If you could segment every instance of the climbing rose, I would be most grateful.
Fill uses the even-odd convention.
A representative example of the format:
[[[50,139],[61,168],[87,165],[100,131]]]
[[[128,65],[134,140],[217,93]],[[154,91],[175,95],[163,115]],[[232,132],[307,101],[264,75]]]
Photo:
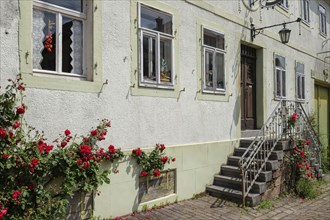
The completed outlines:
[[[303,151],[301,151],[300,154],[302,156],[306,153]]]
[[[306,140],[305,144],[308,145],[310,145],[311,141],[310,143],[310,140]]]
[[[141,177],[149,175],[148,174],[148,172],[144,171],[143,170],[140,174]]]
[[[92,147],[87,145],[81,145],[80,148],[80,153],[83,154],[90,154],[92,150]]]
[[[4,209],[0,211],[0,219],[2,219],[7,213],[8,208],[4,208]]]
[[[167,158],[169,157],[164,156],[166,157],[162,157],[161,160],[164,165],[167,161],[169,159]]]
[[[307,175],[309,176],[307,177],[311,177],[312,175],[313,174],[309,172]]]
[[[3,154],[2,157],[4,159],[8,159],[10,155],[11,154]]]
[[[88,168],[90,166],[89,162],[84,162],[82,167],[80,168],[84,169]]]
[[[15,124],[14,122],[13,128],[15,129],[19,128],[21,124],[19,123],[21,122],[16,122]]]
[[[97,135],[97,130],[92,130],[91,133],[92,137],[93,136]]]
[[[64,148],[67,144],[68,143],[64,141],[62,142],[61,143],[61,147]]]
[[[132,151],[134,155],[135,154],[136,156],[140,156],[142,154],[142,150],[140,148],[136,148],[138,149],[135,149]]]
[[[25,107],[23,106],[21,107],[16,108],[16,113],[19,114],[24,114],[25,112]]]
[[[20,198],[21,192],[19,191],[14,191],[12,194],[12,199],[14,200],[18,200],[19,196]]]
[[[160,149],[162,153],[165,149],[166,148],[164,144],[160,144]]]
[[[107,127],[111,127],[111,122],[109,120],[106,124]]]
[[[153,175],[154,173],[155,178],[156,177],[160,176],[160,171],[158,170],[154,170]]]
[[[176,158],[172,158],[172,162],[175,162],[176,160]]]
[[[0,137],[2,138],[6,137],[7,134],[6,133],[1,127],[0,130]]]
[[[108,148],[109,150],[110,155],[111,154],[115,153],[115,147],[112,145],[111,144]]]
[[[37,167],[37,166],[39,162],[40,161],[36,158],[32,158],[32,159],[29,165],[30,171],[32,174],[34,172],[34,168]]]
[[[302,168],[302,164],[298,164],[298,166],[297,164],[298,168]]]
[[[67,137],[68,136],[71,134],[71,131],[67,129],[64,131],[64,133]]]
[[[297,114],[296,113],[292,113],[294,114],[291,116],[292,121],[294,121],[295,122],[297,118]]]
[[[23,91],[26,89],[21,85],[20,84],[17,88],[18,90]]]

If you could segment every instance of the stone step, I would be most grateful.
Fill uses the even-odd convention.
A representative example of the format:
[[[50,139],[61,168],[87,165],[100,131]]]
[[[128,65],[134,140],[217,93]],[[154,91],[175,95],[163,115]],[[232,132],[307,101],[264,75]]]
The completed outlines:
[[[280,162],[276,160],[268,160],[266,163],[266,170],[271,170],[269,171],[277,170],[279,168],[280,164]],[[242,158],[239,156],[229,156],[228,158],[227,165],[238,166],[239,166],[239,160]],[[256,162],[260,165],[263,161],[264,160],[255,159]]]
[[[230,188],[237,190],[241,190],[242,188],[242,179],[240,178],[231,177],[220,175],[215,175],[213,185],[225,187]],[[265,192],[267,187],[266,183],[264,182],[255,182],[250,191],[252,193],[256,193],[261,194]]]
[[[288,150],[289,148],[289,146],[288,141],[278,141],[274,149],[275,150]],[[240,147],[243,148],[248,148],[254,140],[255,139],[240,139]],[[272,141],[271,141],[269,141],[270,146],[268,147],[271,148],[273,143]]]
[[[272,152],[269,158],[271,160],[283,160],[284,155],[283,151],[279,150],[275,151],[272,151]],[[234,156],[242,156],[246,150],[246,148],[238,147],[240,148],[235,148],[234,153],[233,157]],[[248,152],[246,156],[250,155],[249,154],[249,152]],[[262,153],[265,151],[260,151],[260,153]]]
[[[230,200],[241,204],[242,202],[242,191],[219,186],[211,185],[206,187],[206,190],[210,195],[226,199],[226,200]],[[260,194],[249,193],[246,198],[246,205],[251,206],[253,207],[258,205],[260,202],[261,197]]]
[[[219,174],[226,176],[232,177],[241,178],[241,171],[239,167],[237,166],[226,165],[222,165],[221,168],[221,173]],[[272,180],[272,171],[262,171],[259,175],[257,179],[258,182],[268,182]]]
[[[241,133],[241,137],[244,138],[253,138],[259,135],[260,130],[242,130]]]

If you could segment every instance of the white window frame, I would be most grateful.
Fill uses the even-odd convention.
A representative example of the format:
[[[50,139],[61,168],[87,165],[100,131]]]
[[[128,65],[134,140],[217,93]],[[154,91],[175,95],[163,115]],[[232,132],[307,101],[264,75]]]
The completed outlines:
[[[156,88],[169,89],[174,89],[175,83],[175,77],[174,52],[174,26],[173,28],[174,20],[174,15],[170,13],[164,11],[144,4],[138,3],[138,25],[139,35],[138,33],[139,39],[139,86],[146,87]],[[172,34],[169,34],[146,28],[141,26],[141,7],[145,7],[171,17],[172,19]],[[150,36],[155,38],[156,59],[156,65],[155,69],[156,73],[156,81],[152,81],[144,79],[143,70],[143,36]],[[160,43],[161,39],[171,40],[171,82],[167,83],[162,83],[160,79]],[[150,66],[149,69],[150,71]]]
[[[288,2],[288,0],[282,0],[279,4],[280,6],[286,9],[290,8],[289,7]]]
[[[299,101],[304,101],[305,99],[305,92],[306,88],[305,79],[305,73],[304,75],[305,69],[305,65],[303,63],[299,62],[296,61],[296,66],[295,64],[296,72],[296,99]],[[298,64],[302,65],[303,67],[303,72],[299,72],[297,66],[298,68]],[[300,92],[298,89],[300,85]]]
[[[326,12],[326,7],[321,4],[319,4],[319,28],[320,34],[326,36],[327,34],[327,29]],[[320,8],[324,9],[324,12],[320,10],[322,9]]]
[[[33,69],[33,72],[36,73],[67,76],[82,78],[87,78],[87,63],[86,65],[87,59],[87,47],[86,42],[89,38],[87,32],[88,28],[86,27],[89,23],[93,23],[87,21],[87,5],[85,1],[83,1],[83,12],[81,12],[45,2],[37,0],[33,0],[33,9],[35,9],[50,12],[56,14],[56,31],[57,29],[56,38],[57,38],[56,42],[56,69],[55,71],[39,69]],[[82,74],[62,72],[62,33],[61,35],[62,29],[62,20],[63,16],[75,19],[82,22],[82,29],[83,35],[82,37],[83,41],[82,70]]]
[[[274,90],[275,98],[278,99],[286,99],[287,89],[286,91],[286,58],[283,56],[276,54],[274,54]],[[281,57],[284,58],[284,66],[285,68],[283,68],[276,66],[276,59],[277,57]],[[277,94],[277,83],[279,79],[280,87],[280,95]],[[280,79],[277,78],[277,71],[280,71]],[[285,79],[285,83],[283,86],[283,74]],[[283,89],[284,88],[285,93],[283,96]]]
[[[301,17],[303,21],[309,24],[310,22],[310,0],[301,0]]]
[[[205,93],[222,94],[226,92],[226,72],[225,63],[226,57],[225,44],[226,46],[225,34],[215,30],[202,26],[202,32],[201,30],[202,36],[202,65],[202,92]],[[205,72],[205,68],[206,64],[205,61],[206,51],[214,53],[213,54],[213,64],[215,64],[216,54],[222,54],[224,58],[223,67],[224,76],[223,74],[224,83],[223,88],[217,88],[215,83],[216,77],[213,77],[213,90],[210,90],[210,89],[206,87]],[[222,35],[224,40],[224,48],[223,50],[218,48],[207,45],[204,44],[204,31],[205,29],[219,35]],[[216,65],[213,65],[214,72],[217,72]]]

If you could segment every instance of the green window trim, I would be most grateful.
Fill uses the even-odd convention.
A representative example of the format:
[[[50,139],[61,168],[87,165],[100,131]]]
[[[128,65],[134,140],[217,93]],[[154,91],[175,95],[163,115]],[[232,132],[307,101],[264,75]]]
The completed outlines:
[[[102,21],[102,0],[93,0],[91,5],[93,13],[92,23],[93,29],[93,42],[88,49],[92,51],[91,57],[92,61],[87,69],[87,80],[78,78],[79,79],[63,76],[56,76],[44,74],[34,73],[33,68],[32,56],[33,52],[32,45],[33,45],[32,34],[32,26],[33,0],[19,0],[19,11],[20,15],[19,26],[19,71],[22,75],[23,80],[27,87],[34,88],[71,91],[96,93],[101,92],[103,84],[102,79],[103,75],[102,70],[102,33]]]

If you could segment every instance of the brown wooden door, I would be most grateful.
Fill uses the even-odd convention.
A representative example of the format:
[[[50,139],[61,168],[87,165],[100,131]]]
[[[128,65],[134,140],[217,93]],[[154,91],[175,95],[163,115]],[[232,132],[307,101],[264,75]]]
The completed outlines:
[[[256,129],[256,49],[243,45],[241,45],[241,130],[250,129]]]

